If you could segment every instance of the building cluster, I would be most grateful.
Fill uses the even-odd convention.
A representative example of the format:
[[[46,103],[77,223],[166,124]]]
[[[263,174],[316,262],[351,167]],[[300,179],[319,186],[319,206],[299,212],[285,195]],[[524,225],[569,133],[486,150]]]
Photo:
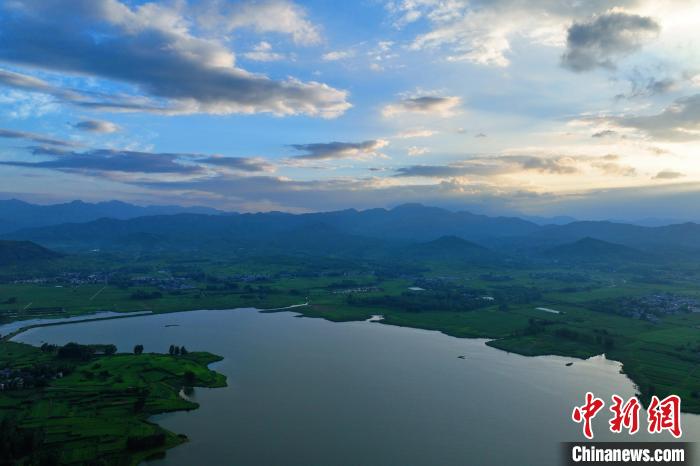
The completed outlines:
[[[24,279],[14,280],[12,284],[51,284],[65,286],[76,286],[92,284],[103,284],[108,282],[112,274],[108,272],[92,272],[88,273],[84,272],[64,272],[55,276],[47,277],[36,277]]]
[[[642,297],[630,298],[624,300],[621,306],[625,314],[633,318],[651,321],[658,324],[660,316],[691,312],[700,312],[700,301],[694,298],[666,293],[659,293]]]
[[[182,291],[197,288],[187,278],[179,277],[163,277],[144,276],[140,277],[131,278],[129,283],[133,286],[152,286],[164,291]]]
[[[379,287],[373,286],[359,286],[361,287],[356,287],[344,289],[335,290],[331,293],[336,294],[344,294],[363,293],[378,292],[383,290]]]

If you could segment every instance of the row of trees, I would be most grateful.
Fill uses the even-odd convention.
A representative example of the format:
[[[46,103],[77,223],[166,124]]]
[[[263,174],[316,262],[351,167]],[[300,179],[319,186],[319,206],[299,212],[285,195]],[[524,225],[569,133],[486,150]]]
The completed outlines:
[[[190,352],[183,346],[170,345],[169,350],[169,355],[186,355]],[[133,352],[138,355],[142,354],[144,350],[143,344],[135,345]]]
[[[169,352],[170,355],[187,355],[188,353],[187,349],[183,346],[181,347],[173,345],[170,345]]]

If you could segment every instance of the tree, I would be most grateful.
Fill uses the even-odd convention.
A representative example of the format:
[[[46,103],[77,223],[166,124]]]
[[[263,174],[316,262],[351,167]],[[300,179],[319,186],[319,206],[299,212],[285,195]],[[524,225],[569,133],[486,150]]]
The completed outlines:
[[[135,354],[139,355],[143,353],[144,348],[143,345],[139,344],[134,347],[134,354]]]
[[[170,345],[169,349],[169,353],[170,355],[174,355],[175,353],[175,347],[174,345]]]
[[[117,348],[115,345],[111,344],[107,345],[106,345],[104,349],[104,354],[107,355],[113,355],[117,352]]]
[[[182,346],[180,349],[180,354],[183,355],[183,356],[188,354],[188,350],[184,347],[186,346]]]
[[[64,359],[73,359],[88,360],[92,356],[94,352],[94,348],[87,345],[81,345],[75,342],[71,342],[58,349],[57,357]]]

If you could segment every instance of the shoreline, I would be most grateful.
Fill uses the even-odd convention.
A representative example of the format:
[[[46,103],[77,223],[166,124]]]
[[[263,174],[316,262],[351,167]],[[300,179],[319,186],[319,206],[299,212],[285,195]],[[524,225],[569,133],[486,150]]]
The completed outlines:
[[[115,315],[103,317],[96,317],[90,318],[88,316],[97,314],[85,314],[86,319],[68,320],[58,322],[36,323],[21,327],[0,337],[0,341],[12,341],[13,338],[29,330],[37,328],[93,322],[139,317],[163,314],[172,314],[184,312],[192,312],[210,310],[224,311],[242,309],[247,309],[247,307],[239,307],[235,308],[209,309],[191,309],[162,312],[155,313],[151,311],[145,311],[126,312],[121,315]],[[308,306],[310,302],[306,302],[285,307],[269,309],[256,309],[261,312],[266,313],[281,312],[292,309]],[[14,322],[9,322],[6,324],[11,324]],[[53,319],[48,317],[46,320]],[[13,321],[17,323],[22,321]],[[73,318],[69,316],[67,319]]]
[[[468,336],[456,335],[444,330],[425,328],[398,323],[383,319],[369,322],[398,327],[416,329],[436,332],[457,339],[483,340],[486,345],[507,354],[511,353],[526,357],[549,357],[553,356],[584,361],[593,357],[598,357],[602,356],[609,360],[620,364],[620,373],[629,379],[633,384],[636,390],[640,390],[639,384],[625,368],[624,361],[609,355],[605,352],[584,357],[563,352],[550,352],[539,354],[525,351],[518,351],[512,347],[500,347],[497,343],[505,338],[492,338],[480,336]],[[220,309],[201,309],[179,310],[146,314],[114,316],[73,321],[57,322],[38,324],[23,327],[12,333],[2,337],[0,341],[11,341],[15,337],[29,330],[36,328],[118,319],[185,312],[238,310],[239,309],[255,309],[261,313],[293,312],[297,309],[308,307],[312,304],[308,302],[300,303],[278,308],[262,309],[247,307]],[[362,318],[350,320],[337,321],[320,315],[308,315],[302,312],[298,312],[297,317],[320,318],[334,323],[345,322],[361,322],[369,320]],[[681,411],[685,413],[700,415],[700,412],[684,409],[688,405],[683,405]]]

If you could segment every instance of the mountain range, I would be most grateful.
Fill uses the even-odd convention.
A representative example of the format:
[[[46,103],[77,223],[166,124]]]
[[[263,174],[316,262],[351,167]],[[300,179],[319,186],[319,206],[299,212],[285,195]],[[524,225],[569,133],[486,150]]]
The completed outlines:
[[[473,258],[493,257],[497,254],[526,255],[538,254],[542,257],[584,257],[592,255],[619,259],[637,257],[639,251],[675,254],[700,254],[700,225],[692,223],[650,227],[605,221],[576,221],[561,225],[542,225],[516,217],[493,217],[414,204],[406,204],[390,209],[349,210],[303,214],[276,212],[245,214],[225,214],[220,211],[206,211],[181,212],[187,208],[163,207],[140,207],[110,203],[95,204],[71,203],[61,205],[61,209],[90,211],[97,215],[100,210],[111,205],[119,205],[122,218],[100,218],[66,223],[67,216],[62,223],[20,229],[1,235],[6,239],[32,241],[49,248],[70,252],[91,249],[156,251],[161,250],[236,252],[240,251],[297,252],[323,254],[345,254],[354,256],[395,254],[422,257],[444,257],[464,255]],[[34,221],[47,223],[60,217],[54,214]],[[150,215],[153,211],[167,214]],[[90,217],[84,212],[80,218]],[[555,249],[563,244],[569,247]]]
[[[222,211],[206,207],[154,206],[139,206],[119,201],[111,201],[95,203],[88,203],[78,200],[67,203],[48,205],[37,205],[14,199],[0,201],[0,233],[5,233],[21,229],[53,225],[64,223],[79,223],[92,221],[101,218],[128,219],[142,216],[167,215],[182,213],[215,214],[222,214]]]

